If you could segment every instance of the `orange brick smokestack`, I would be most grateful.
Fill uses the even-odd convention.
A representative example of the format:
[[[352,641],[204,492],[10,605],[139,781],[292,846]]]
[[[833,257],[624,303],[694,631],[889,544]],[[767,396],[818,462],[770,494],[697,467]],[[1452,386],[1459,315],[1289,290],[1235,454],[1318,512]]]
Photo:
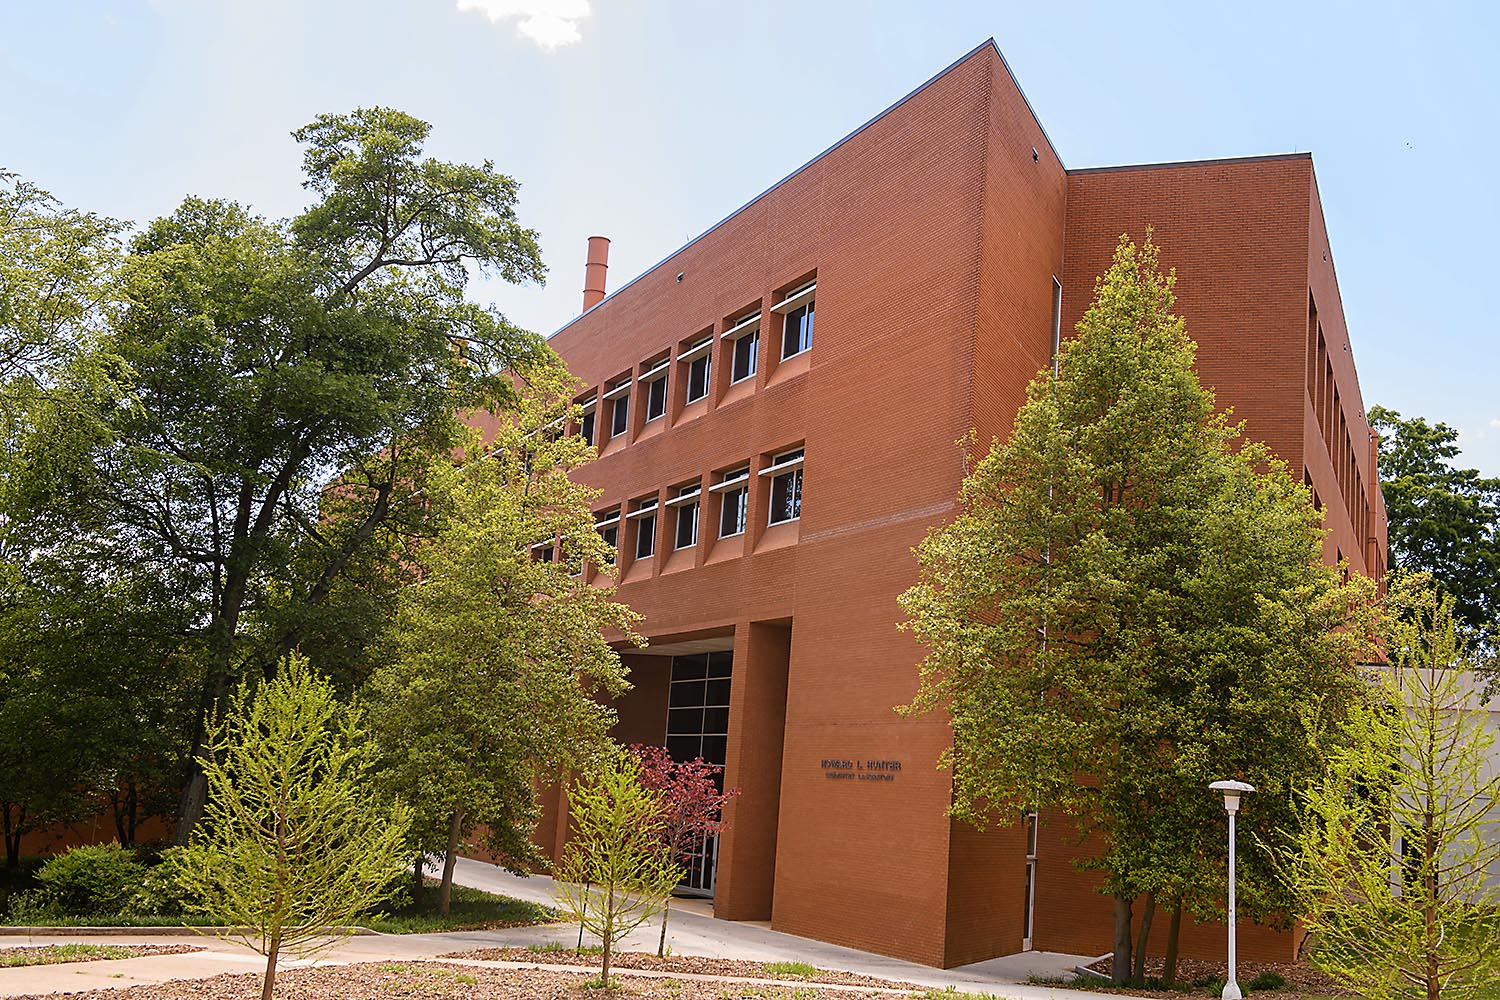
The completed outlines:
[[[585,271],[585,283],[583,295],[583,308],[585,312],[604,299],[606,295],[606,278],[610,240],[602,236],[590,236],[588,240],[588,247]]]

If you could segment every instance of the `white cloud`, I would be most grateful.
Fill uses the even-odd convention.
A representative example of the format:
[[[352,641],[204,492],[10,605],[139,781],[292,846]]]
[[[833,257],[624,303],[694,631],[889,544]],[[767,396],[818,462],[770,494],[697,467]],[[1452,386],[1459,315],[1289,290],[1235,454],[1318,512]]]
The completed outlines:
[[[1492,429],[1500,429],[1500,418],[1495,418],[1490,420],[1489,425]]]
[[[460,12],[479,11],[493,23],[514,20],[519,34],[533,41],[546,51],[553,51],[561,46],[575,44],[582,40],[578,23],[591,15],[590,0],[457,0],[457,7]]]

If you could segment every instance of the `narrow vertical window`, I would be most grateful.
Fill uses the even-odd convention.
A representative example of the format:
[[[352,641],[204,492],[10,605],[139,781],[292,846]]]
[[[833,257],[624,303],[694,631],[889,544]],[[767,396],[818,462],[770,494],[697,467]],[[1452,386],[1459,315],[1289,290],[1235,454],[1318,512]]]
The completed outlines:
[[[610,431],[612,437],[618,437],[627,433],[629,426],[629,412],[630,390],[634,380],[627,375],[611,384],[602,397],[611,404]]]
[[[674,548],[683,549],[695,546],[698,540],[699,520],[699,500],[702,489],[698,483],[692,483],[679,488],[675,497],[667,501],[668,505],[676,509]]]
[[[1050,340],[1051,350],[1051,364],[1054,377],[1058,374],[1060,347],[1062,287],[1056,276],[1053,280]]]
[[[579,421],[579,434],[584,443],[591,446],[596,443],[596,417],[597,401],[591,398],[583,404],[583,408]]]
[[[731,366],[731,384],[738,383],[755,375],[758,363],[761,312],[757,311],[732,323],[722,336],[731,341],[733,346]]]
[[[785,360],[809,350],[812,344],[815,304],[816,281],[814,281],[792,291],[772,309],[784,316],[783,323],[781,358]]]
[[[637,502],[636,509],[631,512],[629,516],[635,523],[635,558],[638,560],[651,558],[655,554],[656,540],[656,518],[658,502],[654,496]]]
[[[616,550],[618,546],[620,515],[620,510],[617,508],[596,514],[595,529],[600,537],[612,550]],[[614,562],[618,562],[618,556],[616,551]]]
[[[748,506],[749,468],[745,467],[725,474],[719,483],[710,488],[721,495],[719,537],[724,538],[743,534],[746,529]]]
[[[680,354],[679,359],[686,367],[686,376],[687,380],[685,401],[690,404],[706,397],[709,392],[713,343],[711,335],[699,341]]]
[[[772,480],[769,523],[773,525],[799,519],[803,484],[803,451],[799,449],[776,456],[771,466],[761,472],[761,476],[770,476]]]
[[[645,420],[649,423],[662,417],[666,410],[669,362],[664,358],[649,367],[641,376],[640,381],[645,383]]]

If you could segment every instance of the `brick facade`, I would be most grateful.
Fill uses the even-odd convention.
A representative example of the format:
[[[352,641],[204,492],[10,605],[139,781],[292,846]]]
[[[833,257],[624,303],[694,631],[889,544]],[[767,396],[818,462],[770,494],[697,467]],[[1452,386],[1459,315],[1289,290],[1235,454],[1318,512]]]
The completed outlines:
[[[642,613],[651,648],[629,657],[637,687],[619,702],[621,739],[659,743],[665,735],[670,654],[715,649],[734,651],[725,776],[738,789],[719,848],[716,915],[770,921],[776,929],[936,965],[957,965],[1021,950],[1026,849],[1024,829],[973,830],[946,817],[951,783],[935,762],[952,737],[942,718],[901,719],[892,709],[913,696],[921,650],[900,630],[896,597],[916,579],[912,545],[953,515],[964,463],[956,441],[972,427],[985,439],[1006,436],[1029,380],[1050,361],[1054,280],[1061,283],[1064,336],[1080,316],[1121,232],[1140,239],[1148,225],[1179,277],[1179,307],[1197,341],[1203,381],[1317,489],[1332,528],[1327,548],[1362,572],[1381,570],[1385,519],[1309,156],[1069,172],[1060,161],[992,42],[984,44],[880,116],[558,331],[551,341],[595,401],[601,457],[579,475],[601,491],[600,512],[657,499],[657,547],[650,559],[633,559],[637,519],[621,519],[620,598]],[[1040,828],[1033,948],[1101,954],[1110,948],[1109,903],[1073,865],[1063,823],[1045,816]],[[816,280],[816,332],[810,351],[780,361],[781,318],[769,308],[805,282]],[[791,448],[805,452],[801,519],[770,525],[770,463]],[[668,358],[666,415],[646,421],[647,385],[631,385],[627,431],[611,438],[609,387],[652,370]],[[750,491],[746,534],[719,539],[719,479],[748,464]],[[759,369],[751,380],[729,384],[734,343],[720,335],[760,308]],[[674,551],[672,497],[693,484],[701,488],[698,544]],[[713,335],[708,398],[687,403],[687,366],[676,357]],[[900,761],[891,781],[830,779],[828,759]],[[1245,958],[1288,958],[1290,937],[1247,929],[1241,945]],[[1184,955],[1221,955],[1222,928],[1184,928]],[[554,795],[537,840],[555,851],[566,822]]]

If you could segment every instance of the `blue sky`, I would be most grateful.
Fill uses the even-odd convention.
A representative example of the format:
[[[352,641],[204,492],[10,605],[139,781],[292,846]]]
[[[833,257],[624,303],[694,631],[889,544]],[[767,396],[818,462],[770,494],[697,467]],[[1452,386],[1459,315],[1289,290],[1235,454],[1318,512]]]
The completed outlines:
[[[491,159],[522,182],[522,219],[540,231],[551,277],[545,289],[487,283],[474,291],[521,324],[549,333],[578,312],[586,236],[612,236],[611,288],[640,272],[984,40],[995,37],[1068,166],[1313,151],[1365,400],[1459,426],[1468,463],[1500,476],[1500,393],[1496,392],[1495,234],[1500,233],[1500,199],[1493,182],[1500,157],[1500,8],[1486,4],[935,3],[610,0],[0,0],[0,164],[44,184],[70,204],[141,222],[171,210],[184,194],[235,197],[269,216],[291,215],[306,202],[291,130],[319,113],[373,104],[396,106],[434,123],[430,152],[447,159]]]

